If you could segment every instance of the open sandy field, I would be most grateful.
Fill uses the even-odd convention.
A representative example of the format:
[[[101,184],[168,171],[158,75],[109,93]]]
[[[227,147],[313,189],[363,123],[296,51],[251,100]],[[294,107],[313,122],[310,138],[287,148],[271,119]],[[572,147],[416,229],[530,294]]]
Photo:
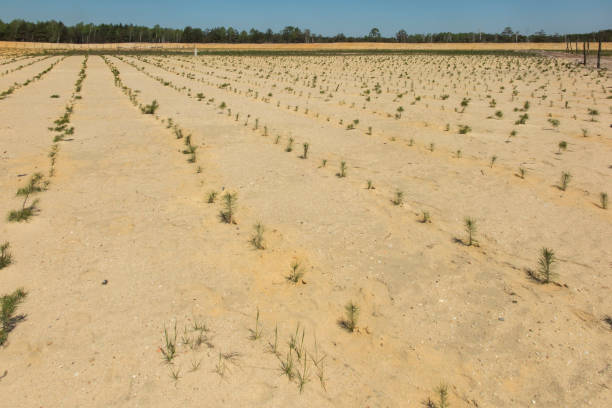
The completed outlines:
[[[270,57],[173,55],[27,56],[9,50],[0,57],[0,242],[8,242],[11,261],[0,269],[0,293],[22,301],[3,322],[6,339],[0,349],[2,407],[407,407],[606,407],[612,403],[612,213],[606,201],[612,190],[612,77],[610,73],[547,57],[407,55]],[[539,264],[542,248],[554,250],[554,262]],[[29,219],[9,222],[9,212]],[[30,186],[31,194],[16,196],[17,190]]]

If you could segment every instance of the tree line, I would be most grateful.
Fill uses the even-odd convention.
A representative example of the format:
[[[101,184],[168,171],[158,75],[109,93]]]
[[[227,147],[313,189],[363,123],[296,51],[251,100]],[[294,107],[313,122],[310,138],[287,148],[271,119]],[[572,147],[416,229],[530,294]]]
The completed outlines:
[[[86,44],[91,43],[154,42],[161,43],[314,43],[339,42],[371,42],[432,43],[513,42],[533,42],[598,41],[612,41],[612,29],[589,33],[563,35],[559,34],[547,34],[542,30],[530,35],[522,34],[507,27],[499,33],[484,33],[478,32],[456,33],[447,32],[422,34],[408,34],[403,28],[391,37],[383,37],[378,28],[372,28],[365,36],[346,36],[342,33],[332,36],[325,36],[311,33],[307,28],[303,30],[298,27],[288,26],[277,32],[271,30],[261,31],[253,28],[248,31],[236,29],[232,27],[219,27],[202,29],[189,26],[182,29],[167,28],[156,25],[151,27],[128,24],[90,24],[80,23],[70,26],[56,20],[33,22],[17,19],[7,23],[0,20],[0,41],[19,41]]]

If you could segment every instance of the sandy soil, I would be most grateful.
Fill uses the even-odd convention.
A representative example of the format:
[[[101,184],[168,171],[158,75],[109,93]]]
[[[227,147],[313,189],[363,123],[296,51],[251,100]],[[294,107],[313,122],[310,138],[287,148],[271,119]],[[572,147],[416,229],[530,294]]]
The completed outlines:
[[[0,271],[0,295],[24,286],[29,295],[18,311],[28,317],[19,322],[0,351],[0,383],[7,406],[176,406],[419,407],[441,383],[448,385],[451,407],[606,406],[612,401],[612,327],[602,319],[611,313],[612,211],[600,208],[599,192],[612,192],[611,74],[543,58],[411,56],[297,57],[105,57],[118,71],[124,89],[115,86],[110,67],[100,56],[89,57],[80,99],[71,99],[84,56],[64,59],[44,77],[0,101],[0,211],[3,215],[22,204],[14,194],[34,171],[48,172],[54,133],[48,129],[72,101],[74,134],[61,141],[48,190],[38,194],[40,212],[27,223],[0,222],[0,242],[9,240],[15,263]],[[541,284],[529,278],[525,270],[537,268],[539,250],[545,246],[556,250],[555,283]],[[223,191],[237,192],[236,224],[224,224],[219,218]],[[350,300],[361,309],[356,331],[350,332],[340,324]],[[466,215],[477,219],[479,246],[467,246],[463,222]],[[21,81],[47,67],[48,59],[0,79]],[[177,357],[164,363],[164,328],[173,339],[176,324]],[[265,226],[265,250],[256,250],[250,242],[257,221]],[[127,95],[141,104],[160,103],[156,115],[143,115]],[[280,370],[289,352],[295,366],[291,380]],[[304,274],[295,284],[286,279],[296,260]],[[197,149],[194,164],[184,152],[187,134]],[[573,174],[566,192],[557,187],[563,170]],[[300,393],[298,373],[306,360],[306,380]],[[342,160],[348,165],[346,177],[336,177]],[[404,192],[401,206],[391,203],[397,190]],[[220,194],[215,204],[206,202],[212,189]],[[431,214],[431,223],[421,223],[423,210]],[[303,143],[309,143],[308,158],[301,158]],[[472,127],[466,135],[458,132],[460,124]],[[520,166],[527,170],[524,180],[516,175]],[[592,122],[587,109],[599,111]],[[526,124],[514,124],[526,112]]]

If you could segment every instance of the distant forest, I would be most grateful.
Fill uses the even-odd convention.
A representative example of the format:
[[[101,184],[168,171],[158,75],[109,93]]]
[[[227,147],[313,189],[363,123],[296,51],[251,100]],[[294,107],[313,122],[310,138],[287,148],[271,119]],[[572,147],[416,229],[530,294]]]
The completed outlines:
[[[195,28],[188,26],[183,29],[164,28],[157,25],[153,27],[119,24],[88,24],[80,23],[70,26],[54,20],[35,23],[17,19],[6,24],[0,19],[0,41],[52,42],[57,43],[120,43],[124,42],[171,43],[308,43],[353,42],[444,43],[505,42],[534,42],[595,41],[599,40],[607,42],[612,41],[612,29],[589,33],[560,35],[561,34],[548,34],[541,30],[533,34],[526,35],[507,27],[499,33],[482,33],[478,32],[458,33],[447,32],[428,34],[409,34],[404,30],[400,30],[392,37],[383,37],[378,28],[372,28],[367,35],[360,37],[346,36],[342,33],[332,36],[325,36],[312,33],[307,29],[303,30],[297,27],[288,26],[278,32],[274,32],[270,29],[263,31],[252,29],[248,31],[222,27],[207,29]]]

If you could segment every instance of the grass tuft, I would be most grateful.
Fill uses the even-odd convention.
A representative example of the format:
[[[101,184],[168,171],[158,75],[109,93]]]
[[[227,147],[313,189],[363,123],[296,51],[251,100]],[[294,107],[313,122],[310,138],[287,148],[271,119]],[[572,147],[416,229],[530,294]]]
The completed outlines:
[[[260,338],[262,334],[263,330],[260,319],[260,313],[259,308],[257,308],[255,325],[254,329],[248,329],[251,333],[250,337],[248,337],[252,340],[256,340]]]
[[[164,360],[169,364],[171,364],[173,360],[176,356],[177,329],[176,322],[175,323],[173,332],[169,333],[168,329],[164,326],[164,346],[160,347],[162,354]]]

